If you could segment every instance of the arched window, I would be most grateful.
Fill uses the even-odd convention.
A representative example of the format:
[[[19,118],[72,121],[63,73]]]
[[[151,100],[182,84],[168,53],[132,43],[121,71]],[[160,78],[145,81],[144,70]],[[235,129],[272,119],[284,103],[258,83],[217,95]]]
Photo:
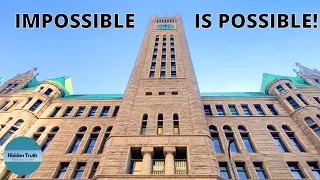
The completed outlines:
[[[177,113],[174,113],[173,116],[173,120],[179,120],[179,117]]]
[[[239,125],[238,128],[239,132],[246,132],[247,130],[245,126],[241,125]]]
[[[316,124],[314,120],[309,117],[307,117],[304,119],[307,124],[308,124],[309,128],[311,128],[320,138],[320,127]],[[319,118],[318,114],[317,117]]]
[[[161,114],[158,114],[158,120],[163,120],[163,114],[159,113]]]
[[[229,144],[230,140],[233,139],[235,140],[232,143],[231,141],[230,147],[230,151],[233,153],[237,153],[239,152],[235,137],[234,138],[234,134],[231,127],[227,125],[225,125],[224,127],[223,125],[223,130],[225,134],[227,140],[227,144]]]
[[[59,131],[59,127],[55,126],[57,127],[53,127],[50,131],[52,133],[57,133]]]
[[[114,126],[109,126],[106,131],[107,132],[109,132],[110,133],[113,127]]]
[[[43,127],[38,128],[37,132],[44,132],[46,128],[42,126]]]
[[[220,138],[219,137],[219,133],[216,127],[217,126],[211,125],[210,124],[209,129],[212,140],[212,144],[213,142],[214,149],[216,153],[223,153],[223,151]]]
[[[282,125],[283,130],[284,130],[286,135],[287,135],[290,140],[290,141],[297,151],[301,152],[305,152],[305,151],[300,142],[296,136],[295,132],[293,132],[291,128],[287,125]]]
[[[84,133],[85,131],[86,133],[87,127],[83,126],[79,128],[78,132]]]
[[[6,122],[7,123],[8,123],[14,118],[11,117],[10,116]]]
[[[46,128],[42,126],[43,127],[38,128],[35,133],[33,133],[32,139],[35,141],[37,141],[40,137],[42,133],[43,132],[44,132]]]
[[[230,126],[227,125],[223,126],[224,133],[225,132],[232,132],[232,128]]]
[[[94,133],[99,133],[101,131],[101,127],[99,126],[95,127],[94,127],[92,131]]]
[[[145,135],[147,127],[148,114],[144,114],[142,120],[140,132],[140,135]]]
[[[255,153],[256,151],[251,140],[251,136],[250,138],[249,132],[248,132],[246,127],[242,125],[239,125],[238,128],[241,137],[245,147],[248,153]]]
[[[144,121],[148,120],[148,114],[144,114],[142,120]]]
[[[83,151],[87,154],[91,154],[94,149],[94,147],[98,138],[99,134],[101,130],[101,127],[99,126],[95,126],[97,127],[94,127],[90,135],[89,144],[88,142],[86,148],[85,146],[85,151]]]
[[[59,127],[55,126],[57,127],[54,127],[50,130],[44,143],[42,144],[41,149],[43,151],[44,151],[48,148],[56,134],[59,130]]]
[[[177,113],[174,113],[173,116],[173,124],[174,130],[173,128],[174,131],[173,132],[175,135],[180,134],[179,123],[179,117]]]
[[[308,125],[314,124],[315,123],[314,120],[309,117],[307,117],[306,116],[305,121]]]
[[[0,146],[2,146],[18,129],[15,127],[11,127],[0,139]]]
[[[20,119],[21,120],[19,120],[13,125],[20,127],[24,121]]]
[[[320,114],[318,114],[316,115],[319,120],[320,120]]]
[[[274,126],[270,125],[268,125],[267,128],[269,131],[275,142],[275,143],[279,149],[282,153],[287,152],[289,152],[287,147],[286,146],[283,142],[279,134],[279,133]]]
[[[163,133],[163,114],[159,113],[161,114],[158,114],[158,118],[157,129],[157,133],[158,135],[162,135]]]
[[[99,149],[98,153],[103,153],[104,152],[107,145],[107,141],[110,135],[112,128],[112,126],[111,126],[109,127],[108,127],[105,133],[101,144]]]

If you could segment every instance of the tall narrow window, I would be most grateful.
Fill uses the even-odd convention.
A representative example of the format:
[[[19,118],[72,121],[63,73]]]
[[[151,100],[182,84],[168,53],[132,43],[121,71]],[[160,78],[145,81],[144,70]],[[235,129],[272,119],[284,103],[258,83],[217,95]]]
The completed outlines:
[[[82,178],[86,164],[85,162],[81,162],[77,163],[76,169],[74,175],[73,174],[73,179],[82,179]]]
[[[155,69],[156,67],[156,62],[152,62],[150,70],[151,69]]]
[[[79,106],[77,113],[76,112],[75,117],[79,117],[82,116],[83,112],[84,112],[85,108],[86,107],[82,106],[80,108]]]
[[[158,42],[159,40],[159,35],[156,35],[156,37],[155,41]]]
[[[3,102],[0,106],[0,110],[1,110],[8,104],[9,104],[10,101],[7,101]]]
[[[210,128],[209,129],[213,143],[214,149],[216,153],[220,153],[224,152],[222,150],[222,148],[219,136],[219,132],[218,132],[216,127],[212,125],[208,127]]]
[[[164,174],[164,169],[165,163],[164,165],[165,161],[164,163],[165,156],[164,158],[163,148],[159,147],[155,147],[154,150],[153,163],[152,170],[152,174]]]
[[[161,58],[162,61],[165,61],[166,59],[166,55],[162,55]]]
[[[100,117],[107,117],[108,114],[110,109],[110,106],[104,106],[100,115]]]
[[[217,112],[219,116],[225,116],[225,113],[222,105],[216,105]]]
[[[59,131],[59,127],[55,127],[51,129],[47,136],[47,139],[46,139],[44,144],[42,145],[41,150],[44,151],[48,148],[53,139],[58,131]]]
[[[178,135],[180,133],[179,130],[179,118],[177,113],[176,112],[173,116],[173,131],[174,135]]]
[[[279,135],[279,132],[275,130],[275,128],[269,125],[268,126],[269,131],[273,138],[277,146],[282,153],[287,152],[289,152],[287,148],[283,142]]]
[[[97,169],[99,165],[99,162],[94,162],[89,176],[89,179],[93,178],[96,174]]]
[[[59,111],[60,111],[61,107],[55,107],[54,111],[51,113],[50,117],[55,117]]]
[[[175,60],[176,59],[175,54],[171,54],[171,60]]]
[[[9,179],[12,174],[13,173],[9,170],[4,171],[6,172],[1,176],[1,179],[5,179],[3,180]]]
[[[59,166],[59,170],[58,170],[56,175],[55,178],[59,179],[63,179],[68,168],[69,164],[69,162],[61,162]]]
[[[159,114],[158,117],[157,132],[158,135],[162,135],[163,133],[163,114]]]
[[[88,115],[86,116],[89,117],[94,117],[98,107],[94,106],[92,107],[91,108]]]
[[[265,113],[264,113],[263,109],[262,109],[260,104],[254,104],[254,106],[257,111],[259,115],[265,115]]]
[[[176,67],[176,63],[175,62],[171,62],[171,69],[175,69]]]
[[[284,88],[280,85],[279,85],[276,87],[277,89],[281,94],[285,92]]]
[[[41,105],[43,101],[42,100],[38,100],[28,109],[33,112]]]
[[[68,153],[72,153],[75,154],[77,151],[79,147],[85,132],[86,132],[87,128],[85,127],[81,127],[78,131],[78,133],[76,135],[71,147],[70,148]]]
[[[150,71],[149,78],[154,78],[155,72],[154,71]]]
[[[236,105],[228,105],[231,113],[233,116],[238,116],[239,115],[237,110],[235,106]]]
[[[229,179],[231,178],[228,166],[228,163],[226,162],[219,162],[219,166],[221,177],[225,179]]]
[[[12,135],[16,132],[15,131],[19,130],[18,129],[14,127],[11,127],[0,139],[0,146],[2,146],[11,136]]]
[[[247,179],[249,178],[248,175],[245,165],[245,163],[243,162],[235,162],[237,172],[240,179]]]
[[[160,73],[160,77],[163,78],[165,78],[165,71],[161,71]]]
[[[247,151],[247,152],[251,153],[255,153],[255,149],[253,148],[252,143],[249,136],[249,133],[244,126],[239,126],[238,129],[242,138],[244,145]]]
[[[21,108],[24,108],[32,99],[33,98],[29,97],[26,102]],[[1,109],[1,108],[0,107],[0,109]]]
[[[45,95],[48,96],[54,91],[50,88],[48,89],[44,92]]]
[[[176,152],[174,158],[174,164],[175,170],[175,174],[186,174],[188,173],[187,162],[187,148],[185,147],[176,147]]]
[[[171,41],[170,46],[173,47],[174,45],[173,41],[172,43]]]
[[[171,71],[171,77],[177,77],[176,71]]]
[[[259,180],[260,179],[266,179],[268,178],[267,174],[266,174],[264,169],[263,167],[263,163],[261,162],[253,162],[253,164],[255,168],[256,174]]]
[[[212,116],[212,113],[210,105],[204,105],[204,112],[206,116]]]
[[[6,108],[6,112],[7,111],[13,107],[17,102],[18,101],[13,101],[11,105],[10,106]]]
[[[304,99],[301,94],[297,94],[297,96],[305,105],[309,105]]]
[[[300,106],[291,96],[290,96],[286,98],[287,100],[290,104],[295,110],[301,107]]]
[[[282,127],[286,134],[290,140],[292,144],[295,148],[297,151],[301,152],[305,152],[305,151],[300,143],[296,137],[295,133],[292,130],[291,132],[291,128],[286,125],[283,125]]]
[[[47,128],[43,127],[39,127],[41,128],[38,128],[38,129],[33,135],[32,137],[36,142],[38,139],[45,130]]]
[[[101,145],[99,149],[98,153],[103,153],[105,150],[107,145],[107,141],[110,135],[112,128],[112,126],[111,126],[109,127],[108,127],[103,138]]]
[[[318,163],[319,162],[307,162],[309,166],[309,167],[313,174],[316,179],[320,179],[320,169]]]
[[[227,140],[227,144],[229,144],[229,142],[231,139],[235,139],[234,134],[230,126],[225,125],[224,127],[223,125],[223,129]],[[239,152],[238,147],[236,143],[236,140],[234,141],[230,144],[230,152],[234,153],[238,153]]]
[[[267,104],[267,106],[270,111],[273,115],[278,115],[278,113],[274,107],[274,105],[272,104]]]
[[[166,62],[161,62],[161,69],[166,69]]]
[[[86,148],[85,153],[90,154],[91,154],[93,150],[99,135],[101,129],[102,128],[98,126],[94,128],[90,135],[89,143],[88,143]]]
[[[156,61],[157,57],[157,55],[153,55],[152,58],[153,61]]]
[[[252,115],[252,114],[248,106],[249,105],[241,105],[241,106],[243,110],[245,115]]]
[[[319,104],[320,104],[320,98],[318,97],[313,97],[315,101]],[[1,109],[1,108],[0,107],[0,109]]]
[[[115,106],[115,108],[112,115],[114,117],[116,117],[119,111],[120,107],[121,106]]]
[[[292,87],[290,83],[285,83],[288,88],[291,89],[292,89]]]
[[[141,148],[133,147],[131,149],[131,164],[130,171],[129,173],[133,175],[140,175],[142,170],[142,157],[143,159],[141,152]]]
[[[300,169],[298,165],[298,162],[287,162],[287,164],[295,180],[296,179],[300,179],[305,178],[305,177]]]
[[[64,113],[62,117],[68,117],[70,114],[73,108],[74,107],[67,107],[67,108]]]

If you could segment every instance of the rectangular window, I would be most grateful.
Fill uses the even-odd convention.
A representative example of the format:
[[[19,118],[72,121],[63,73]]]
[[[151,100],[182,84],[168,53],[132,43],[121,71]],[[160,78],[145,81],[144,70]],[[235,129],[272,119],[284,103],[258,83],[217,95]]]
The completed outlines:
[[[157,132],[158,135],[162,135],[163,133],[163,121],[158,121]]]
[[[219,166],[221,177],[225,179],[229,179],[231,178],[228,166],[228,163],[226,162],[219,162]]]
[[[173,129],[174,127],[173,131],[174,135],[178,135],[180,133],[179,130],[179,121],[173,121],[173,127],[174,125]]]
[[[293,145],[297,151],[301,152],[305,152],[305,151],[295,136],[294,132],[286,132],[286,133],[290,140]]]
[[[267,179],[268,177],[266,175],[265,171],[263,167],[263,163],[261,162],[253,162],[253,164],[255,168],[256,174],[259,180],[260,179]]]
[[[284,88],[280,85],[279,85],[276,87],[277,89],[280,93],[281,94],[285,92]]]
[[[171,69],[175,69],[176,67],[176,63],[175,62],[171,62]]]
[[[305,105],[309,105],[308,104],[304,99],[301,94],[297,94],[297,96]]]
[[[165,95],[165,92],[159,92],[159,95]]]
[[[225,116],[225,113],[222,105],[216,105],[217,112],[219,116]]]
[[[59,168],[59,169],[55,177],[55,178],[59,179],[63,179],[68,168],[69,164],[69,162],[61,162]]]
[[[241,133],[241,136],[244,144],[246,148],[247,152],[251,153],[255,153],[255,151],[253,147],[252,146],[251,139],[250,141],[249,134],[247,133]]]
[[[0,146],[1,146],[10,138],[12,134],[14,134],[16,130],[19,130],[17,128],[11,127],[11,129],[10,129],[4,134],[0,140]]]
[[[75,117],[79,117],[82,116],[83,113],[85,109],[85,107],[79,107],[79,108],[75,116]]]
[[[175,52],[174,48],[170,48],[170,50],[173,54]]]
[[[160,76],[161,78],[165,78],[165,71],[161,71]]]
[[[68,117],[70,114],[73,108],[74,107],[67,107],[67,108],[62,117]]]
[[[156,62],[152,62],[151,67],[151,69],[155,69],[156,67]]]
[[[174,45],[173,41],[172,43],[171,41],[170,46],[173,47]]]
[[[60,111],[61,107],[55,107],[54,111],[51,113],[50,117],[55,117],[59,111]]]
[[[158,42],[159,41],[159,37],[156,37],[155,41]]]
[[[320,84],[320,80],[318,79],[314,79],[316,83]]]
[[[287,152],[289,152],[287,148],[284,144],[280,137],[277,133],[273,133],[272,135],[277,146],[280,150],[282,153]]]
[[[166,55],[162,55],[161,60],[164,61],[166,60]]]
[[[173,90],[172,95],[178,95],[178,91],[174,91]]]
[[[53,90],[49,88],[50,89],[48,89],[43,93],[47,96],[49,96],[53,91]]]
[[[236,105],[228,105],[231,113],[232,115],[237,116],[239,115],[235,106]]]
[[[80,144],[83,137],[84,136],[79,134],[77,135],[76,136],[76,137],[69,151],[69,153],[75,154],[77,150],[78,149]]]
[[[320,179],[320,169],[317,162],[307,162],[309,166],[309,167],[313,174],[316,179]]]
[[[166,47],[166,43],[164,41],[162,46],[165,47]]]
[[[298,162],[287,162],[287,164],[295,180],[296,179],[300,179],[305,178],[303,174],[298,165]]]
[[[261,105],[258,104],[254,104],[254,106],[256,109],[259,115],[265,115],[264,111],[262,110]]]
[[[248,106],[249,105],[241,105],[241,106],[243,110],[245,115],[252,115],[252,114]]]
[[[110,106],[103,106],[103,108],[101,112],[100,117],[107,117],[108,114],[110,109]]]
[[[153,55],[152,58],[153,61],[155,61],[157,57],[157,55]]]
[[[318,97],[313,97],[315,101],[317,101],[320,105],[320,98]],[[0,109],[1,109],[1,108],[0,107]]]
[[[98,135],[96,134],[91,134],[91,136],[89,142],[89,143],[86,148],[85,153],[90,154],[91,154],[94,148],[95,144],[97,140]]]
[[[301,107],[300,106],[291,96],[290,96],[286,98],[287,100],[295,110]]]
[[[143,120],[140,133],[141,135],[145,135],[147,127],[147,123],[148,122],[144,121]]]
[[[85,169],[86,163],[84,162],[81,162],[77,163],[76,169],[74,174],[73,179],[81,179],[83,175]]]
[[[175,55],[173,54],[171,54],[171,60],[175,60]]]
[[[171,77],[177,77],[176,72],[177,71],[171,71]]]
[[[152,95],[152,92],[146,92],[147,97],[148,96]]]
[[[273,115],[278,115],[278,113],[275,109],[273,104],[267,104],[267,106],[270,111]]]
[[[42,100],[38,100],[28,109],[33,112],[41,105],[43,101]]]
[[[88,117],[93,117],[94,116],[96,112],[98,107],[95,106],[91,107],[91,108],[87,116]]]
[[[155,48],[158,47],[158,43],[156,41],[155,46]]]
[[[235,162],[237,172],[240,179],[248,179],[247,171],[246,170],[245,163],[243,162]]]
[[[6,101],[2,103],[0,107],[0,110],[4,108],[7,104],[9,104],[10,101]]]
[[[99,162],[94,162],[92,168],[91,173],[90,171],[89,179],[93,178],[96,174],[97,169],[99,165]]]
[[[290,83],[286,83],[286,86],[290,89],[292,89],[292,85],[291,87]]]
[[[121,106],[115,106],[115,108],[112,115],[114,117],[116,117],[119,111],[120,107]]]
[[[206,116],[212,116],[212,113],[210,105],[204,105],[204,112]]]
[[[211,133],[211,137],[213,138],[213,143],[215,152],[218,153],[222,153],[222,148],[220,147],[222,147],[220,142],[219,135],[218,133]]]
[[[52,141],[54,136],[55,135],[48,135],[48,136],[45,142],[42,146],[41,149],[43,153],[48,147]]]
[[[166,69],[166,62],[161,62],[161,69]]]
[[[155,72],[154,71],[150,71],[149,78],[154,78]]]

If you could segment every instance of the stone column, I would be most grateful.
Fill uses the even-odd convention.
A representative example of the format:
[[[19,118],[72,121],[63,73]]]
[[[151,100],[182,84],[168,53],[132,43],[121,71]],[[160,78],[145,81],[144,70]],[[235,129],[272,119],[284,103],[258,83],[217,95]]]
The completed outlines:
[[[153,147],[142,147],[141,152],[143,156],[142,165],[142,174],[145,175],[150,175],[152,170],[152,159]]]
[[[163,150],[165,157],[165,174],[167,175],[171,175],[175,174],[174,156],[174,155],[176,151],[175,147],[164,147],[164,150]]]

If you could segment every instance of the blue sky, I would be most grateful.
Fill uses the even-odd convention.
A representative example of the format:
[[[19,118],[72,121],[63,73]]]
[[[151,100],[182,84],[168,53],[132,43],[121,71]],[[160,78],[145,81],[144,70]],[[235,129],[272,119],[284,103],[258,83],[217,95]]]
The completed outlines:
[[[237,29],[228,25],[222,29],[218,29],[216,20],[219,13],[226,13],[230,15],[237,13],[247,14],[252,13],[296,13],[299,18],[302,13],[320,13],[320,0],[303,1],[299,0],[277,0],[261,1],[251,0],[241,1],[235,0],[225,1],[221,0],[173,1],[166,0],[158,1],[146,0],[132,1],[113,1],[97,0],[93,1],[71,0],[67,1],[63,0],[46,1],[26,0],[22,1],[4,0],[0,6],[0,75],[6,80],[18,73],[22,73],[33,67],[38,67],[39,80],[63,76],[72,76],[73,86],[75,94],[123,93],[125,89],[142,41],[150,16],[154,14],[161,16],[173,16],[178,13],[182,15],[191,54],[201,92],[220,92],[259,91],[263,73],[267,73],[294,76],[292,69],[296,68],[295,62],[299,62],[307,67],[320,69],[320,28],[316,29]],[[58,29],[51,23],[47,29],[15,29],[15,13],[48,13],[53,14],[64,13],[69,15],[73,13],[119,13],[123,23],[125,13],[135,13],[135,29],[129,29]],[[213,27],[208,29],[195,29],[195,13],[212,13]]]

